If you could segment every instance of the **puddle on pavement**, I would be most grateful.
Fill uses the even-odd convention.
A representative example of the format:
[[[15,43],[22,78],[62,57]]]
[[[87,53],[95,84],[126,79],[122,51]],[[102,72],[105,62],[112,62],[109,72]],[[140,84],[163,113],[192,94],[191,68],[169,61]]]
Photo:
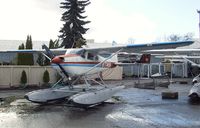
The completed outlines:
[[[52,104],[42,105],[34,103],[31,102],[25,99],[17,99],[16,101],[16,97],[9,97],[7,98],[1,102],[0,107],[0,115],[3,111],[3,113],[7,113],[14,112],[17,114],[25,115],[28,114],[32,114],[40,112],[48,112],[60,110],[65,111],[73,110],[78,111],[83,110],[84,112],[84,109],[80,108],[70,108],[61,103],[62,104]],[[116,104],[123,103],[124,101],[121,96],[113,96],[113,97],[104,103],[105,104],[100,105],[100,107],[101,107],[106,104]],[[99,106],[95,106],[94,108],[90,108],[90,110],[95,109],[97,109]]]

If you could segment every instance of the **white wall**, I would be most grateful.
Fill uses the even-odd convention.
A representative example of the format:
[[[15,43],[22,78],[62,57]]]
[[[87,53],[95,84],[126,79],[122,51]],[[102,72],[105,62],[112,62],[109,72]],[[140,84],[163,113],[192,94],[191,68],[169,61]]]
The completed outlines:
[[[32,85],[39,85],[39,86],[43,84],[43,75],[45,70],[48,70],[50,77],[50,82],[48,83],[55,83],[57,79],[57,73],[55,69],[54,69],[50,66],[13,66],[9,66],[4,65],[0,66],[0,88],[8,88],[13,86],[14,87],[18,87],[20,84],[21,75],[23,70],[26,71],[27,77],[27,85],[31,86]],[[107,70],[102,73],[104,81],[105,80],[118,80],[122,79],[122,67],[115,67],[117,68]]]
[[[122,80],[122,78],[123,68],[118,66],[117,67],[110,69],[108,69],[102,72],[103,81],[104,80]]]
[[[37,66],[7,66],[3,65],[5,66],[0,66],[0,88],[7,87],[15,86],[19,86],[20,84],[21,75],[23,70],[26,71],[27,77],[27,84],[30,85],[41,85],[43,82],[43,75],[45,70],[48,70],[50,77],[50,82],[48,83],[52,83],[56,82],[56,74],[57,74],[55,70],[49,66],[43,66],[45,67]]]

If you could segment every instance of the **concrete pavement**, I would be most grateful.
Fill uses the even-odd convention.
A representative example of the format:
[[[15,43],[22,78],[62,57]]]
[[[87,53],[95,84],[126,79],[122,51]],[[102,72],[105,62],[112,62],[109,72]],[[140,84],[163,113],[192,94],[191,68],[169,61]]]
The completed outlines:
[[[169,88],[156,87],[156,90],[139,89],[129,86],[127,88],[116,94],[116,96],[120,97],[121,101],[120,103],[110,104],[107,103],[96,107],[91,109],[86,110],[74,108],[69,108],[62,105],[57,105],[43,106],[33,105],[17,106],[15,105],[8,108],[1,107],[0,116],[0,124],[1,128],[42,128],[107,128],[160,128],[158,127],[167,128],[200,128],[200,105],[191,105],[188,101],[188,92],[191,87],[191,84],[182,84],[174,83],[169,86]],[[161,94],[164,91],[177,91],[179,94],[179,98],[175,100],[162,99]],[[0,91],[0,95],[4,95],[1,93]]]

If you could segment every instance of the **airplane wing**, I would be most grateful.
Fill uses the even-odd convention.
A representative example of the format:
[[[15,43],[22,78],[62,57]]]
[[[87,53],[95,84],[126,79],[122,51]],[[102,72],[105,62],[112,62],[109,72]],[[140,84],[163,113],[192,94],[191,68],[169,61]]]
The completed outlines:
[[[122,49],[121,52],[136,53],[137,53],[148,50],[157,49],[164,49],[168,48],[169,49],[190,45],[195,42],[193,41],[181,41],[177,42],[158,42],[157,44],[157,42],[145,44],[130,44],[122,46],[107,47],[99,48],[84,48],[89,51],[94,51],[98,52],[99,51],[103,51],[114,52],[119,50]]]
[[[87,51],[95,52],[98,53],[106,51],[107,52],[113,53],[120,50],[121,52],[136,53],[144,52],[148,50],[150,53],[150,50],[154,49],[154,50],[158,49],[175,48],[190,45],[195,42],[193,41],[181,41],[177,42],[158,42],[143,44],[131,44],[120,46],[107,47],[97,48],[82,48],[85,49]],[[4,53],[2,52],[9,53],[32,53],[41,52],[45,52],[45,50],[41,49],[26,49],[24,50],[1,50],[0,53]],[[69,49],[51,49],[52,52],[61,54],[62,52],[63,54]]]
[[[200,56],[194,56],[180,55],[157,55],[154,57],[159,58],[172,59],[181,59],[185,58],[192,59],[200,59]]]
[[[43,49],[22,49],[18,50],[1,50],[0,53],[32,53],[41,52],[45,52],[45,50]],[[66,49],[51,49],[51,51],[53,51],[55,53],[65,53],[66,51]]]
[[[169,54],[167,55],[176,54],[183,54],[192,53],[197,52],[195,53],[200,53],[200,49],[156,49],[152,50],[147,50],[142,52],[144,53],[159,54]]]
[[[191,45],[191,44],[195,42],[193,41],[181,41],[177,42],[161,42],[157,43],[153,42],[155,43],[143,44],[132,44],[121,46],[110,47],[96,48],[84,48],[86,52],[87,51],[94,54],[99,54],[105,57],[105,58],[111,55],[109,54],[111,53],[115,53],[115,52],[120,50],[120,52],[135,53],[140,53],[147,50],[158,49],[175,48],[183,46]]]

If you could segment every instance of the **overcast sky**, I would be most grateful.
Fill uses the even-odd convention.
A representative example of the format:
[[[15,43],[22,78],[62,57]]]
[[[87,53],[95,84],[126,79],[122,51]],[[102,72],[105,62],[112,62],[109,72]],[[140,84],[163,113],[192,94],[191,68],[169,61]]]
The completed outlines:
[[[90,20],[92,22],[84,27],[89,27],[90,29],[84,37],[88,39],[95,39],[95,42],[112,42],[113,40],[119,43],[127,43],[131,39],[138,43],[144,43],[158,41],[162,40],[162,38],[171,34],[178,34],[182,35],[189,32],[194,33],[195,37],[198,37],[198,22],[199,18],[196,9],[200,9],[200,0],[90,0],[91,4],[86,7],[86,14],[84,14],[89,16],[86,20]],[[63,10],[59,8],[61,0],[0,0],[0,39],[17,40],[25,40],[28,34],[32,35],[32,40],[42,40],[47,41],[50,39],[58,39],[59,31],[63,24],[60,20],[62,15]]]

